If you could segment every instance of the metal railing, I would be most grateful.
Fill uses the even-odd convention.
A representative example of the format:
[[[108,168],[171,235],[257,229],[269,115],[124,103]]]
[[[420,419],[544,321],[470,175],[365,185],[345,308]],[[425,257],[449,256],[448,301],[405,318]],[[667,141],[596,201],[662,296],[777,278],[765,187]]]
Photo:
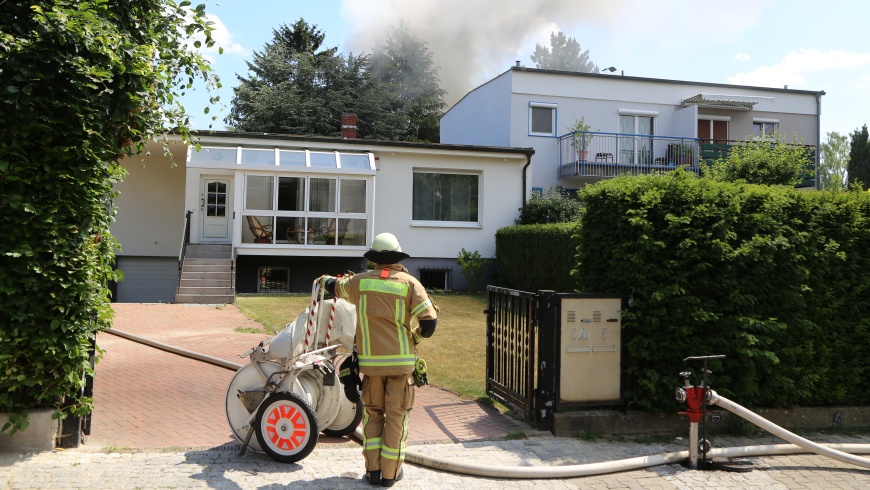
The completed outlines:
[[[190,218],[193,211],[187,210],[185,214],[182,242],[180,248],[180,252],[178,258],[178,266],[179,280],[181,279],[183,264],[183,260],[186,251],[186,247],[189,243],[190,237]]]
[[[681,167],[695,173],[699,173],[699,142],[698,138],[618,133],[596,132],[572,132],[559,137],[559,177],[612,177],[624,174],[639,175],[666,172]]]

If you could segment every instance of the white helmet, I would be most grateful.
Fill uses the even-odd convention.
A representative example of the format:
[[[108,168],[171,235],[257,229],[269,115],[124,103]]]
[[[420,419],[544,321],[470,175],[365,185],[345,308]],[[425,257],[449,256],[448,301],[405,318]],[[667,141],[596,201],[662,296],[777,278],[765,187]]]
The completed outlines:
[[[401,246],[397,238],[392,233],[379,233],[373,240],[371,249],[363,256],[376,264],[389,264],[396,263],[410,256],[402,251]]]

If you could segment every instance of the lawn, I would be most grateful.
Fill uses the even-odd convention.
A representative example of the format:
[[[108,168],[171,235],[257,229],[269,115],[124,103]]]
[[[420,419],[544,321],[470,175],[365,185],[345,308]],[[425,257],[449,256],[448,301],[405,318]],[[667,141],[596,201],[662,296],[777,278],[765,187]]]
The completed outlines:
[[[468,294],[436,293],[431,296],[441,309],[435,335],[418,346],[419,356],[428,362],[430,384],[450,390],[467,399],[485,399],[485,353],[486,331],[485,320],[486,294]],[[241,295],[236,298],[235,304],[245,315],[262,324],[266,332],[273,333],[282,329],[305,309],[310,300],[310,295]]]

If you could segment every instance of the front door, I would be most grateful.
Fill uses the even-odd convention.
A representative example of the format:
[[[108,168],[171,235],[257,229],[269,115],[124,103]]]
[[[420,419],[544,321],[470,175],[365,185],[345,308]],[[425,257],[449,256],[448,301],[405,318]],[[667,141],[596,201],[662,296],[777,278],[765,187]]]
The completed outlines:
[[[230,221],[229,217],[232,212],[230,185],[230,179],[205,178],[202,181],[201,196],[202,237],[204,241],[228,241],[230,237]]]

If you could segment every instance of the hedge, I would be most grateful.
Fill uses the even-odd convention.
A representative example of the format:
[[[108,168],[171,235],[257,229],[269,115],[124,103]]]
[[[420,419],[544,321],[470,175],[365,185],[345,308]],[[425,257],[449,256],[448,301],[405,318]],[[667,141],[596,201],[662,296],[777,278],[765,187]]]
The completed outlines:
[[[690,367],[681,360],[692,355],[726,354],[727,359],[711,362],[713,389],[742,403],[768,407],[854,405],[870,403],[870,302],[866,301],[870,283],[870,197],[865,193],[806,192],[787,188],[716,182],[676,171],[667,175],[617,178],[588,187],[580,194],[587,207],[577,238],[579,247],[575,273],[582,291],[622,294],[631,298],[629,310],[623,312],[624,324],[626,396],[640,408],[671,410],[679,372]]]
[[[496,234],[496,253],[498,268],[498,284],[503,287],[535,292],[539,290],[574,291],[575,282],[570,273],[574,267],[577,243],[576,235],[578,223],[557,223],[559,224],[521,225],[499,229]]]

